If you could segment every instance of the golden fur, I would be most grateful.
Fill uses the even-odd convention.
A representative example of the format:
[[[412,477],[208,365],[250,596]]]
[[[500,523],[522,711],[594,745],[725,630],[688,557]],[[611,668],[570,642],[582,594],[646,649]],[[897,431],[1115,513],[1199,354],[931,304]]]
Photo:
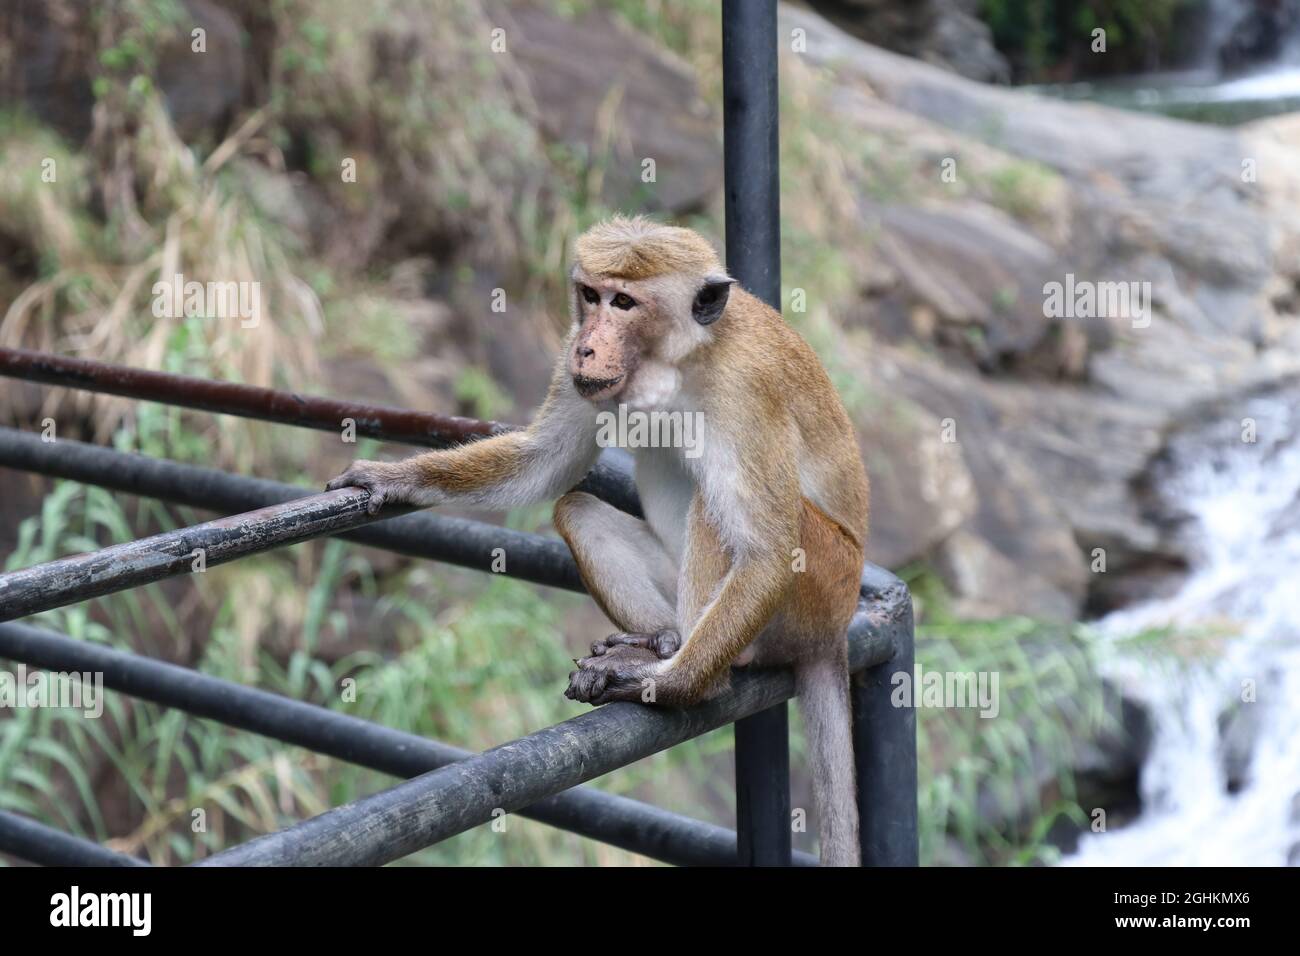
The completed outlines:
[[[703,274],[720,271],[720,263],[711,245],[693,230],[660,225],[644,217],[616,217],[594,226],[575,242],[575,258],[578,266],[591,275],[631,280],[642,280],[670,274]]]

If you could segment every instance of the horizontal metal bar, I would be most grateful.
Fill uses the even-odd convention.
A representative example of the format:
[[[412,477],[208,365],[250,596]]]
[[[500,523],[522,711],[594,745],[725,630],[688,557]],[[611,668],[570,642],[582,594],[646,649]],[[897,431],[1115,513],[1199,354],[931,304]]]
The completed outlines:
[[[0,810],[0,851],[25,861],[47,866],[96,867],[148,867],[146,862],[111,850],[91,841],[71,835],[16,813]]]
[[[76,640],[47,630],[14,623],[0,625],[0,656],[56,672],[103,674],[104,685],[131,696],[170,707],[392,775],[408,778],[472,757],[475,753],[324,708],[105,646]],[[592,788],[578,787],[547,798],[520,811],[523,816],[633,852],[676,865],[726,865],[736,863],[736,832]],[[804,853],[796,863],[815,866],[815,857]]]
[[[355,527],[374,518],[366,512],[367,491],[349,488],[301,499],[109,547],[86,554],[51,561],[0,576],[0,622],[158,581],[164,578],[192,572],[200,561],[207,567]]]
[[[237,416],[339,433],[345,420],[353,421],[357,435],[428,447],[445,447],[515,430],[512,425],[339,400],[242,384],[140,369],[26,349],[0,348],[0,376]],[[642,514],[635,486],[620,456],[606,454],[578,487],[638,517]]]
[[[59,386],[334,432],[341,432],[345,418],[353,420],[358,434],[409,444],[444,447],[512,430],[511,426],[453,416],[445,416],[300,394],[243,384],[121,366],[88,359],[17,348],[0,348],[0,376]]]
[[[214,855],[199,865],[379,865],[402,857],[492,819],[494,811],[514,812],[542,799],[789,699],[794,693],[793,676],[786,670],[733,671],[732,689],[723,696],[686,710],[627,703],[611,704],[290,827]],[[894,629],[901,612],[885,603],[910,599],[905,588],[888,591],[879,601],[862,601],[850,629],[850,665],[854,671],[889,660],[894,651]],[[870,567],[869,576],[889,574]]]
[[[220,512],[255,511],[277,506],[299,510],[293,513],[314,515],[313,534],[334,534],[359,543],[490,572],[498,553],[505,556],[505,574],[533,582],[578,591],[584,590],[568,547],[559,539],[426,512],[383,518],[384,514],[402,513],[402,509],[385,509],[378,518],[367,515],[361,502],[366,493],[352,488],[320,495],[298,486],[228,474],[223,471],[131,454],[66,439],[45,443],[37,435],[0,427],[0,466],[36,472]],[[196,546],[193,527],[170,532],[169,552],[142,555],[151,564],[103,568],[99,579],[64,580],[56,593],[35,574],[62,561],[0,576],[0,620],[7,620],[121,588],[94,589],[133,576],[136,583],[190,571],[191,561],[174,556],[182,548],[189,555]],[[249,514],[212,523],[222,528],[209,531],[228,544]],[[245,526],[250,549],[264,537],[256,526]],[[84,569],[98,566],[92,555],[70,560]],[[268,526],[278,523],[277,511],[261,517]],[[21,581],[27,590],[20,602],[16,586]],[[149,540],[151,548],[163,548],[158,536]],[[280,528],[286,539],[293,536],[289,529]],[[210,552],[206,563],[215,563]]]

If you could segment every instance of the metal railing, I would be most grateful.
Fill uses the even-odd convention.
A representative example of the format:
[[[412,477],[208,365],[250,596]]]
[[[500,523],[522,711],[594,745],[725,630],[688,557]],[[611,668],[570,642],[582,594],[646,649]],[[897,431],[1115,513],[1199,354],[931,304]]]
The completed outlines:
[[[683,865],[810,865],[812,857],[791,851],[787,702],[794,692],[792,675],[782,670],[736,672],[729,693],[687,710],[612,703],[478,755],[342,713],[17,622],[0,624],[0,656],[50,670],[102,673],[107,688],[406,779],[406,783],[216,854],[205,865],[363,865],[389,862],[486,822],[504,810],[663,861]],[[490,571],[495,548],[510,554],[509,576],[581,592],[576,565],[563,541],[468,520],[393,508],[369,516],[364,491],[350,488],[322,494],[276,482],[0,428],[0,465],[219,512],[220,519],[0,575],[0,623],[190,572],[200,551],[206,567],[323,536],[336,536],[400,553]],[[899,578],[868,564],[849,636],[854,742],[864,866],[917,864],[916,730],[913,710],[891,706],[892,674],[912,671],[913,639],[911,597]],[[774,0],[723,2],[728,268],[743,283],[779,308],[778,211],[776,204],[776,17]],[[0,349],[0,376],[335,432],[350,418],[358,435],[439,448],[499,433],[507,426],[148,371],[18,349]],[[584,786],[587,781],[730,723],[735,723],[737,832]],[[140,865],[140,861],[9,812],[0,812],[0,851],[49,865]],[[621,461],[607,454],[580,486],[634,516],[641,513],[634,484]]]

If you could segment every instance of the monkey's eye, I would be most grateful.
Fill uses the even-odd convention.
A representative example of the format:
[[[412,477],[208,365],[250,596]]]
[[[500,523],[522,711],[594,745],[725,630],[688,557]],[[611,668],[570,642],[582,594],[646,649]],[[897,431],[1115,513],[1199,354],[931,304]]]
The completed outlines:
[[[637,304],[631,297],[624,293],[617,293],[611,301],[612,305],[621,310],[629,310]]]
[[[584,300],[589,304],[597,304],[600,300],[600,296],[598,292],[589,286],[583,285],[579,285],[580,292]]]

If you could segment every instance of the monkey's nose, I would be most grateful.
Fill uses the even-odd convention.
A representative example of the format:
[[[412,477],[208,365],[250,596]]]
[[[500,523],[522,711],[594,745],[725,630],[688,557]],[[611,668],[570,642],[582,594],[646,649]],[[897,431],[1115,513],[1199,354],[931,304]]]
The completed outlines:
[[[595,354],[595,350],[586,346],[577,348],[578,357],[585,358],[590,358]]]

